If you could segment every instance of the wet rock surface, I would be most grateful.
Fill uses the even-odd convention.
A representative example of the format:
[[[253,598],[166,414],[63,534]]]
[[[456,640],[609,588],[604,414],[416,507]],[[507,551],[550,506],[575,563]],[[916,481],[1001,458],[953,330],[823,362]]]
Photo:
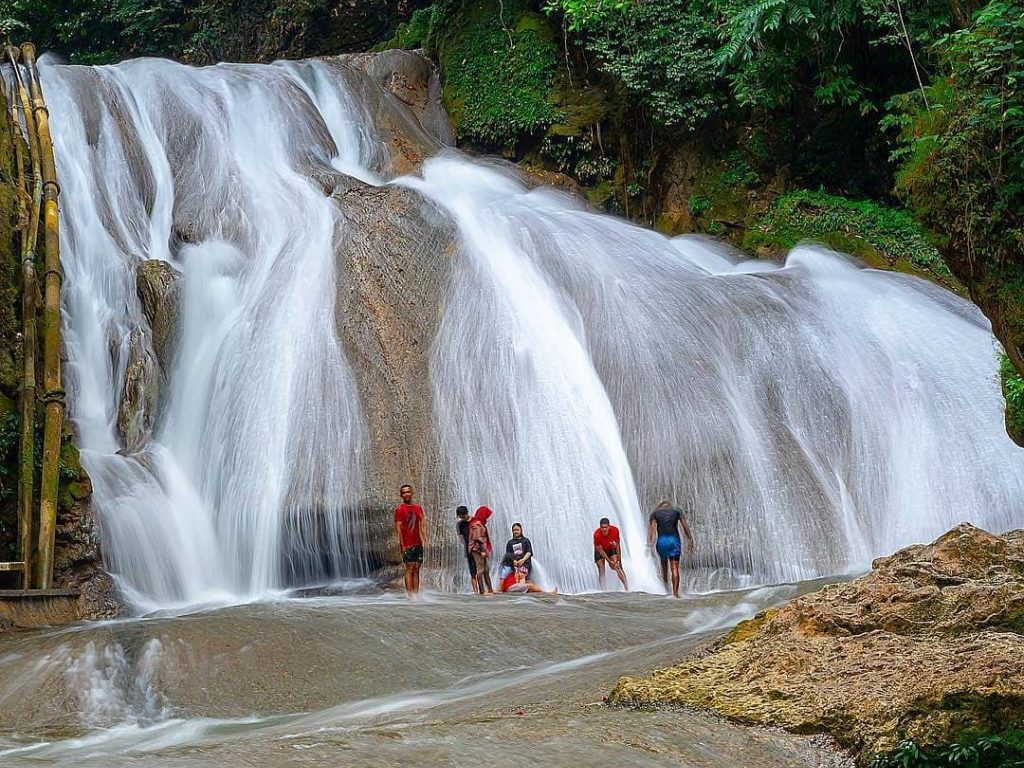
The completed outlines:
[[[324,60],[340,66],[340,74],[347,77],[350,85],[359,95],[369,110],[380,139],[388,148],[388,161],[378,170],[386,176],[393,177],[415,172],[425,159],[454,143],[454,132],[447,114],[441,105],[440,96],[441,87],[438,73],[429,60],[417,53],[399,50],[390,50],[378,53],[344,55]]]
[[[894,747],[904,737],[926,744],[945,743],[969,728],[1000,730],[1024,718],[1024,579],[1024,530],[996,536],[964,523],[928,545],[913,546],[875,561],[871,573],[846,584],[832,585],[741,623],[707,654],[642,678],[622,678],[609,698],[614,703],[628,705],[673,704],[712,710],[740,722],[782,727],[800,733],[829,733],[866,763],[872,754]]]
[[[408,188],[353,186],[338,201],[348,228],[337,254],[339,274],[336,313],[338,332],[354,371],[371,437],[373,475],[367,503],[371,510],[368,539],[385,548],[372,554],[379,563],[396,554],[385,549],[393,539],[390,511],[396,502],[398,486],[409,481],[417,485],[434,474],[438,448],[432,422],[432,393],[429,374],[429,354],[444,297],[450,261],[456,249],[454,229],[450,222],[426,200]]]
[[[166,370],[172,361],[174,333],[178,316],[180,299],[180,273],[168,262],[156,259],[142,261],[138,266],[136,276],[136,287],[143,311],[152,331],[154,349],[161,367]]]

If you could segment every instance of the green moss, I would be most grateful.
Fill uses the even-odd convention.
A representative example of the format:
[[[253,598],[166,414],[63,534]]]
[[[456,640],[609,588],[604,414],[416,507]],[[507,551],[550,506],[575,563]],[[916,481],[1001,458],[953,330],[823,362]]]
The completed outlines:
[[[1024,445],[1024,377],[1017,373],[1006,354],[1001,354],[999,368],[1001,385],[1006,405],[1005,416],[1007,430],[1012,439],[1020,445]]]
[[[747,640],[760,632],[764,625],[778,614],[778,609],[769,609],[758,614],[751,619],[742,621],[735,626],[722,640],[722,644],[731,644],[741,642]]]
[[[379,51],[391,49],[397,49],[414,50],[422,47],[428,36],[434,8],[429,7],[415,11],[407,22],[399,24],[392,38],[375,46],[370,50]]]
[[[782,196],[750,227],[743,240],[745,249],[762,253],[785,251],[804,240],[813,240],[860,258],[872,266],[924,276],[962,294],[963,289],[950,272],[929,236],[908,212],[866,200],[853,200],[820,192],[798,190]]]
[[[529,3],[519,0],[472,2],[443,0],[434,6],[427,45],[436,56],[444,82],[442,95],[460,140],[487,148],[511,151],[525,139],[538,136],[559,118],[554,89],[556,77],[557,49],[548,20],[531,10]]]

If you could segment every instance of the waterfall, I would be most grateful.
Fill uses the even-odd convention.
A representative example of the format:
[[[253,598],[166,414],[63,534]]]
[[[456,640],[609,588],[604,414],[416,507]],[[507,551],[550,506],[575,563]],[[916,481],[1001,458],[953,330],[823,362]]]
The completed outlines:
[[[414,109],[380,59],[366,58],[194,68],[154,59],[93,68],[43,63],[62,191],[67,387],[84,464],[93,480],[107,565],[138,609],[256,598],[288,587],[368,575],[389,545],[393,477],[380,478],[384,418],[404,418],[395,403],[368,402],[367,376],[414,376],[409,370],[366,372],[338,329],[354,330],[386,348],[389,307],[377,301],[361,320],[340,311],[337,292],[359,276],[340,254],[355,235],[350,196],[402,188],[450,224],[452,249],[402,241],[371,265],[390,286],[426,251],[450,267],[437,299],[420,310],[438,320],[427,344],[401,350],[429,376],[431,434],[410,436],[431,461],[413,468],[432,523],[426,575],[435,587],[452,588],[464,577],[453,534],[455,504],[493,507],[492,539],[500,542],[512,521],[523,521],[545,580],[571,592],[596,587],[590,534],[605,515],[622,529],[631,586],[657,592],[655,564],[644,552],[648,510],[664,496],[684,508],[698,542],[687,585],[701,589],[798,580],[863,568],[872,557],[932,537],[964,518],[997,531],[1024,523],[1022,454],[1004,433],[994,338],[974,306],[920,279],[868,270],[840,255],[804,245],[779,264],[745,259],[722,245],[692,237],[669,238],[588,209],[562,192],[528,188],[508,170],[446,150],[409,175],[403,153],[413,144],[435,154],[447,137]],[[176,288],[172,342],[166,345],[139,286],[140,270],[153,261]]]

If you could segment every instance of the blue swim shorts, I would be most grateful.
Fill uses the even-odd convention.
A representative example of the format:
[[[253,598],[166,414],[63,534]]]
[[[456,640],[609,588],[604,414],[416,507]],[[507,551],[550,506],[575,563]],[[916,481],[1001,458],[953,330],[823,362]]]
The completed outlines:
[[[667,535],[659,535],[656,544],[656,549],[657,553],[662,560],[671,560],[678,561],[681,556],[681,538],[677,535],[665,534]]]

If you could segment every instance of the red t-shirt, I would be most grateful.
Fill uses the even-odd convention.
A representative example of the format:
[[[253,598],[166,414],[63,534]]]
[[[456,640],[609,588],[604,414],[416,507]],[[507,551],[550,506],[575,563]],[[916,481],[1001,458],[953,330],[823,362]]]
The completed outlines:
[[[419,522],[423,519],[424,513],[421,506],[414,504],[401,503],[395,508],[395,523],[400,526],[400,546],[402,550],[423,545],[419,530]]]
[[[600,527],[595,530],[593,539],[595,550],[599,547],[602,547],[606,553],[619,550],[620,544],[620,535],[617,526],[610,526],[606,536]]]

